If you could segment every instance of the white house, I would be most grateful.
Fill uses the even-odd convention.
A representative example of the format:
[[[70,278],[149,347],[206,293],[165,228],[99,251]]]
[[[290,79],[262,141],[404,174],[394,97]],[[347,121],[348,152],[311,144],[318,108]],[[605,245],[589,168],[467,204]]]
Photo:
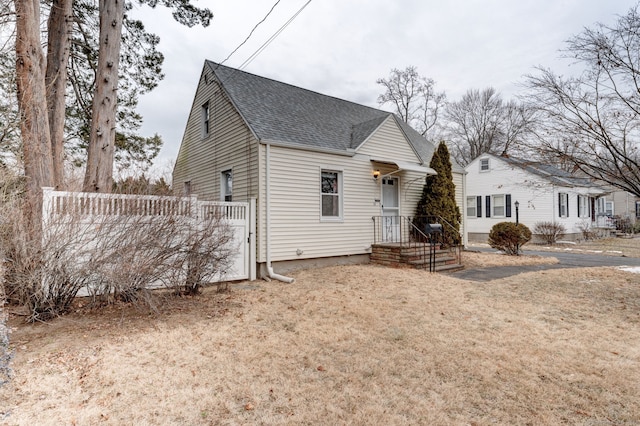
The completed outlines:
[[[626,226],[634,226],[640,219],[640,198],[629,192],[608,186],[610,193],[598,200],[604,213],[607,218],[612,218],[618,222],[617,226],[623,228]]]
[[[285,271],[295,262],[328,259],[332,261],[368,261],[375,235],[373,216],[414,216],[426,175],[434,173],[428,166],[435,147],[392,113],[361,105],[206,61],[203,68],[173,172],[173,187],[183,192],[196,194],[201,198],[240,201],[257,199],[256,259],[262,275],[278,276],[272,268]],[[458,204],[463,205],[463,168],[454,165],[454,180]]]
[[[606,190],[592,183],[589,179],[576,177],[555,167],[532,161],[509,157],[500,157],[489,154],[483,154],[466,166],[466,189],[464,213],[469,241],[486,242],[490,230],[494,224],[504,221],[518,221],[526,225],[533,231],[537,222],[549,222],[563,225],[566,230],[565,239],[582,239],[584,229],[589,229],[598,226],[598,218],[604,216],[605,203],[597,201],[606,194]]]

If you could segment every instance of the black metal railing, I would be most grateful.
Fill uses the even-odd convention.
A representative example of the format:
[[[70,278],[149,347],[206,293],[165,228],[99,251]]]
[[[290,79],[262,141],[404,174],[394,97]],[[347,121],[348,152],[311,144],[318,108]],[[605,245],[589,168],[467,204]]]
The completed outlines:
[[[405,248],[409,248],[422,255],[423,259],[429,258],[429,269],[433,272],[435,267],[436,249],[448,249],[450,253],[454,255],[457,263],[461,263],[461,236],[458,230],[446,220],[439,216],[418,216],[414,217],[404,216],[372,216],[374,227],[374,244],[393,244]]]

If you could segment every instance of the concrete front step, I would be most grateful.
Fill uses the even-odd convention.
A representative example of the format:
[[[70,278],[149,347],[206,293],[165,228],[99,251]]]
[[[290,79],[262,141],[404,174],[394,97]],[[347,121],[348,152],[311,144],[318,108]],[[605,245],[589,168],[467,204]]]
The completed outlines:
[[[444,257],[438,257],[434,260],[436,265],[449,264],[457,263],[457,258],[454,256],[448,256]],[[426,264],[428,266],[430,262],[429,258],[425,258],[427,259],[422,259],[414,260],[407,262],[409,264],[415,267],[422,267]]]
[[[437,272],[442,272],[444,273],[449,272],[453,272],[464,269],[464,265],[457,263],[453,263],[455,264],[436,265],[435,270]]]
[[[429,246],[424,250],[420,247],[404,247],[397,245],[374,245],[370,258],[371,262],[383,265],[397,267],[407,266],[419,269],[429,269],[430,259]],[[435,272],[445,272],[457,270],[464,267],[458,263],[457,257],[449,250],[437,248],[434,252]]]

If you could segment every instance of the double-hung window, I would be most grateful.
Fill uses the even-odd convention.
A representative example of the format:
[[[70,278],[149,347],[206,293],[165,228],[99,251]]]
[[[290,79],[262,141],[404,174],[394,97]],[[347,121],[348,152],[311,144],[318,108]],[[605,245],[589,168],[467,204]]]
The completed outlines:
[[[478,196],[467,196],[467,217],[482,217],[482,197]]]
[[[321,180],[320,184],[321,188],[321,219],[337,220],[342,218],[342,172],[330,170],[321,170]]]
[[[589,207],[589,197],[581,195],[579,195],[578,198],[578,217],[582,218],[586,218],[590,216]]]
[[[503,217],[511,217],[511,194],[498,194],[488,196],[490,195],[485,196],[485,215],[487,218],[494,217],[500,218]],[[479,210],[479,207],[482,199],[478,196],[477,204]],[[477,217],[481,217],[480,213]]]
[[[233,171],[230,169],[221,172],[221,200],[226,201],[233,201]]]
[[[201,113],[202,123],[202,136],[203,138],[208,136],[210,131],[210,111],[209,102],[207,102],[202,105]]]
[[[558,213],[559,213],[559,217],[563,218],[569,216],[569,211],[568,194],[566,193],[558,193],[558,204],[559,208]]]
[[[480,172],[486,172],[490,170],[489,163],[489,158],[482,158],[479,163],[480,165]]]
[[[493,217],[504,217],[505,215],[505,196],[503,195],[493,195],[492,198],[493,211],[492,213]]]

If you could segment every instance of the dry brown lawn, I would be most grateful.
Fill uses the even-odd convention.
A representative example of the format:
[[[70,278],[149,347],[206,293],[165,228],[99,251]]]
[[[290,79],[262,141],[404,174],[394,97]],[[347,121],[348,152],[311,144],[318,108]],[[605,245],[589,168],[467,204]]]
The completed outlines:
[[[25,425],[44,424],[110,425],[307,424],[426,424],[430,425],[557,424],[607,425],[640,424],[640,275],[609,268],[554,270],[523,274],[487,283],[476,283],[421,271],[370,266],[343,266],[297,272],[295,284],[258,282],[233,285],[227,294],[208,289],[198,298],[168,300],[156,315],[131,306],[117,306],[98,313],[85,308],[47,324],[23,325],[14,316],[12,342],[16,349],[14,380],[0,391],[0,423]]]
[[[496,253],[474,252],[472,247],[470,250],[462,252],[462,262],[465,266],[465,268],[479,268],[497,266],[537,265],[548,264],[556,264],[560,262],[554,257],[541,256],[528,254],[525,252],[519,256],[511,256],[504,254]]]
[[[526,245],[524,250],[539,250],[564,251],[580,253],[608,255],[611,256],[618,256],[635,257],[640,258],[640,235],[633,238],[605,238],[580,242],[577,244],[557,244],[552,246]]]

